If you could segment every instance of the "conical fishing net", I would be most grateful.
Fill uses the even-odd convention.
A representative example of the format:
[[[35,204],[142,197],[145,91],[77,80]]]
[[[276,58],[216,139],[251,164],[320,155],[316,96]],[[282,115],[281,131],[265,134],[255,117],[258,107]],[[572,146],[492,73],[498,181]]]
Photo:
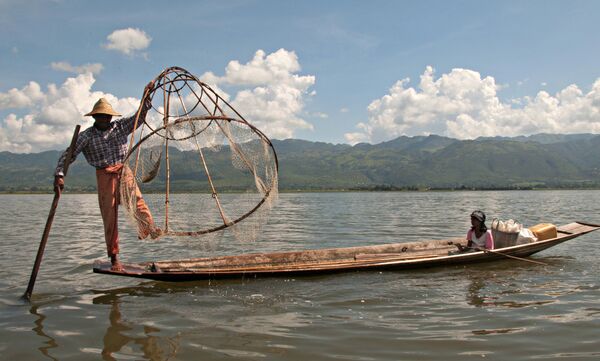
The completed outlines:
[[[236,237],[245,240],[255,239],[278,195],[278,166],[276,154],[270,140],[259,130],[248,122],[216,92],[184,69],[175,67],[167,69],[155,79],[155,88],[142,99],[151,99],[152,107],[144,120],[138,118],[138,127],[131,137],[130,149],[126,157],[120,185],[121,203],[135,225],[140,238],[161,236],[200,236],[227,229],[233,229]],[[148,212],[139,204],[147,204]]]

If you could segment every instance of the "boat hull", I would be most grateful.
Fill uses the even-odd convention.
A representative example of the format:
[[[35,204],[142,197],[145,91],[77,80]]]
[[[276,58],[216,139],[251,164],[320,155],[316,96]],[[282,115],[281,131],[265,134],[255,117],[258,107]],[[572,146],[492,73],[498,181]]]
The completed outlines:
[[[118,271],[111,270],[110,262],[95,262],[93,270],[97,273],[166,281],[185,281],[236,278],[286,277],[367,270],[397,270],[444,266],[480,262],[486,262],[506,259],[510,256],[517,257],[526,257],[582,235],[597,230],[600,226],[582,222],[574,222],[558,228],[558,236],[551,239],[489,251],[482,251],[463,253],[456,252],[458,244],[466,246],[466,239],[437,240],[354,247],[288,252],[248,254],[235,256],[169,261],[161,261],[136,264],[123,264],[123,269]]]

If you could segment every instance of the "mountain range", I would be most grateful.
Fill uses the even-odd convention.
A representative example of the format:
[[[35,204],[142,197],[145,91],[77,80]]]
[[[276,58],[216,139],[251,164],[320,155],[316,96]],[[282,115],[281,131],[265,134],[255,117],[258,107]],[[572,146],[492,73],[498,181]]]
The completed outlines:
[[[402,136],[393,140],[377,144],[360,143],[353,146],[292,139],[272,141],[279,160],[279,188],[284,191],[345,190],[487,189],[578,188],[600,188],[600,135],[588,134],[538,134],[530,136],[506,137],[483,137],[473,140],[460,140],[436,135],[407,137]],[[25,154],[18,154],[4,151],[0,153],[0,192],[44,192],[52,190],[53,170],[61,152],[53,151]],[[70,191],[95,191],[95,172],[80,155],[71,167],[67,184]],[[174,185],[173,191],[193,191],[206,181],[196,172],[192,172],[182,166],[173,168],[181,182]],[[182,164],[193,155],[173,149],[170,154],[172,164]],[[237,180],[229,178],[226,189],[235,190]],[[217,168],[222,166],[228,157],[222,156],[222,161],[215,164]]]

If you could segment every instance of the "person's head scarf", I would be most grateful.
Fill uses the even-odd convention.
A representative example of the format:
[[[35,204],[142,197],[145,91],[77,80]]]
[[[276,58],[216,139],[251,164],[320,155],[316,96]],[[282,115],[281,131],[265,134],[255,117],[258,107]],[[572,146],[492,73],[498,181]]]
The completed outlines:
[[[471,213],[471,218],[475,218],[475,219],[479,220],[480,224],[480,230],[483,232],[487,231],[487,228],[485,224],[486,216],[484,212],[480,210],[477,210]]]

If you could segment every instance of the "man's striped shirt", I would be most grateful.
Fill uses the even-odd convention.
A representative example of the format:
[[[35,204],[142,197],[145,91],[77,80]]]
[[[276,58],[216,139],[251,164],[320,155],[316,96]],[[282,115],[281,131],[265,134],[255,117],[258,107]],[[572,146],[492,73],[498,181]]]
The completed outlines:
[[[71,163],[75,160],[78,155],[81,151],[88,163],[97,169],[101,169],[111,165],[122,163],[126,155],[128,146],[128,136],[132,133],[136,116],[133,116],[112,121],[109,128],[104,131],[99,130],[93,126],[88,128],[79,134],[74,150],[72,154]],[[54,175],[62,176],[67,150],[65,150],[59,159]],[[144,108],[140,115],[137,126],[139,127],[144,121],[146,113]]]

